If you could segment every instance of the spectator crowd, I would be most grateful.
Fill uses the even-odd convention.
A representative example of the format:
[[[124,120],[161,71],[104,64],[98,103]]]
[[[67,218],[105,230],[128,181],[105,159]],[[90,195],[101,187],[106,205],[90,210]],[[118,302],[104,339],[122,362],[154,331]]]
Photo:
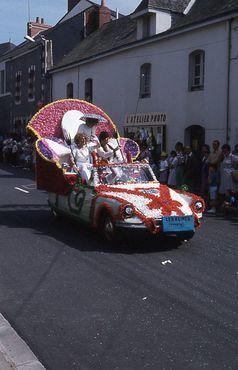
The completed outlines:
[[[26,170],[34,170],[35,162],[35,157],[34,144],[32,139],[30,136],[22,139],[20,139],[17,135],[13,134],[8,136],[0,136],[0,162],[6,163],[14,167],[21,167]]]
[[[138,160],[149,162],[157,178],[161,183],[166,184],[173,188],[186,190],[201,195],[206,201],[208,213],[215,213],[221,209],[226,210],[233,209],[238,212],[238,144],[235,146],[233,152],[228,144],[221,146],[219,140],[214,140],[211,147],[206,144],[202,146],[201,151],[193,151],[189,146],[184,146],[181,142],[177,142],[174,149],[168,154],[164,152],[158,153],[153,146],[145,140],[139,143],[141,151]],[[34,170],[35,164],[35,159],[34,142],[30,136],[20,140],[16,135],[10,135],[6,137],[0,135],[0,161],[8,164],[14,167],[21,167],[27,170]]]
[[[174,149],[169,155],[164,152],[157,154],[155,150],[151,149],[146,142],[140,143],[141,151],[139,158],[141,160],[147,160],[150,164],[160,182],[168,185],[173,188],[182,189],[201,195],[206,201],[208,213],[215,213],[220,210],[233,210],[238,213],[238,143],[235,147],[233,152],[228,144],[221,146],[219,140],[214,140],[211,149],[209,145],[203,145],[200,151],[193,151],[189,146],[184,146],[181,142],[177,142]]]

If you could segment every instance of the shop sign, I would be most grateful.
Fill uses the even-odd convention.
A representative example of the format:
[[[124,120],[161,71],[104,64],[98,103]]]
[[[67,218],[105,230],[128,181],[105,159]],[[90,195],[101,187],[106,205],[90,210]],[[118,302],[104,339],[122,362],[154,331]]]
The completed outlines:
[[[146,126],[163,125],[167,124],[167,116],[165,113],[161,113],[157,112],[158,113],[143,113],[126,115],[125,122],[124,126]]]

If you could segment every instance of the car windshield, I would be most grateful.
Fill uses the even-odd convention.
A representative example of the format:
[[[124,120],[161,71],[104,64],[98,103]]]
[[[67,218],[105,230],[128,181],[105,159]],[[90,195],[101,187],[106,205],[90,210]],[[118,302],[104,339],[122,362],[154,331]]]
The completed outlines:
[[[125,166],[121,165],[122,166],[111,166],[99,167],[98,170],[99,183],[107,185],[113,185],[121,183],[125,184],[132,183],[147,183],[155,180],[148,166],[133,165],[129,166]]]

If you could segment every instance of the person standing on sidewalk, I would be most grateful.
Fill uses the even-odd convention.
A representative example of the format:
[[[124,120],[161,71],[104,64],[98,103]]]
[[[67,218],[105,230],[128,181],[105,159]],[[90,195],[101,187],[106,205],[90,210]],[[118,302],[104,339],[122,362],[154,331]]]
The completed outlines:
[[[222,154],[222,152],[220,148],[220,144],[219,140],[214,140],[212,145],[213,147],[213,149],[209,155],[207,161],[208,163],[213,165],[214,164],[218,165],[221,160]]]
[[[218,169],[218,165],[214,164],[211,164],[209,167],[209,177],[208,175],[209,188],[210,202],[209,200],[210,209],[206,212],[210,214],[215,214],[216,212],[216,207],[218,191],[218,184],[219,180]]]
[[[176,156],[177,160],[176,173],[176,183],[177,187],[181,187],[183,183],[184,171],[185,158],[184,155],[184,148],[182,143],[181,142],[177,142],[175,146]]]
[[[238,157],[231,153],[231,149],[230,145],[226,144],[225,143],[222,147],[222,152],[223,158],[221,162],[220,167],[221,182],[219,190],[219,193],[223,195],[229,195],[230,192],[235,192],[235,194],[238,190],[238,183],[233,182],[232,173],[236,165],[238,164]]]

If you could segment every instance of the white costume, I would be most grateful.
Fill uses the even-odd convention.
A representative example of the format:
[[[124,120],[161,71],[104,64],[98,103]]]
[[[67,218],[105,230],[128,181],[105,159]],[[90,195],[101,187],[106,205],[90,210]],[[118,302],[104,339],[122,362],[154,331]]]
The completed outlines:
[[[98,156],[104,159],[108,159],[109,163],[123,163],[123,157],[120,148],[118,148],[118,144],[118,143],[116,139],[109,139],[108,143],[106,146],[106,151],[101,147],[100,146],[97,150],[97,154],[100,155]],[[119,149],[114,153],[113,149],[116,149],[117,148]]]
[[[82,179],[87,181],[86,182],[88,183],[91,177],[92,169],[93,166],[92,161],[91,153],[94,151],[98,144],[90,143],[86,145],[85,145],[81,148],[80,149],[76,147],[73,150],[73,159],[77,168],[80,172]]]
[[[109,145],[106,145],[106,150],[107,148],[106,152],[102,146],[100,146],[97,150],[97,152],[98,156],[104,159],[107,159],[110,163],[114,156],[114,151],[107,146]]]
[[[80,111],[78,110],[70,110],[65,113],[62,120],[61,125],[64,137],[66,140],[69,138],[72,140],[76,135],[78,133],[82,133],[86,135],[89,141],[98,141],[98,139],[95,133],[96,129],[96,126],[90,127],[87,126],[84,119],[85,115]],[[99,120],[99,122],[106,122],[105,118],[99,115],[87,115],[85,116],[89,117],[95,118]]]
[[[96,128],[95,126],[91,127],[89,127],[84,123],[82,124],[78,127],[78,129],[77,133],[84,134],[85,134],[89,142],[90,141],[97,141],[98,143],[98,139],[95,132],[96,132]]]

